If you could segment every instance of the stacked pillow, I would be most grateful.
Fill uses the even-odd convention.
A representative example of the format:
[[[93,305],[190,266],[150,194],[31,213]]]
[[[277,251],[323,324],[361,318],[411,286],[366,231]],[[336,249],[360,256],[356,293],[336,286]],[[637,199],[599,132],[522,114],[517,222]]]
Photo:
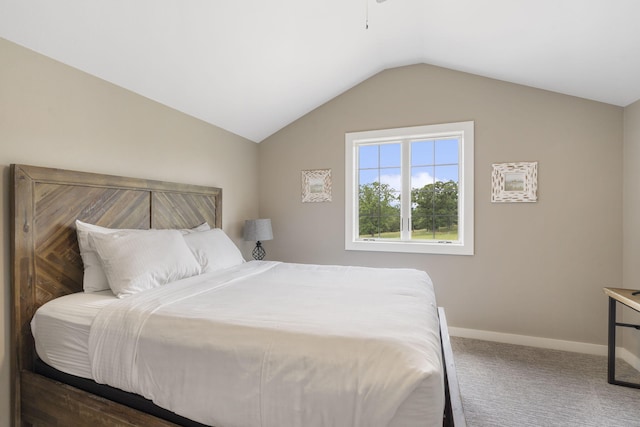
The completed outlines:
[[[121,298],[177,280],[241,264],[244,260],[239,250],[221,229],[213,229],[206,223],[192,229],[174,230],[154,230],[112,229],[82,222],[77,219],[76,224],[80,252],[84,265],[83,288],[85,292],[96,292],[109,289],[117,296]]]

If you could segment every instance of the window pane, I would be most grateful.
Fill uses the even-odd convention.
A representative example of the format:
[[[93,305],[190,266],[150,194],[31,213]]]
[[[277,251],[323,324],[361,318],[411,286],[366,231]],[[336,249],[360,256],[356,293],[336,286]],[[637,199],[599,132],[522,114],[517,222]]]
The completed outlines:
[[[401,144],[396,143],[394,144],[384,144],[380,145],[380,167],[394,167],[399,168],[401,165]]]
[[[400,239],[400,216],[399,211],[395,214],[381,216],[373,215],[361,215],[359,218],[359,238],[362,239],[372,238],[379,239]]]
[[[429,184],[433,184],[435,180],[434,177],[435,176],[434,167],[412,167],[411,174],[411,189],[421,188]]]
[[[435,164],[458,164],[459,153],[458,138],[452,139],[435,140]]]
[[[373,238],[377,238],[379,234],[379,219],[377,216],[373,216],[361,215],[359,218],[359,239]]]
[[[447,182],[450,181],[459,182],[459,169],[458,165],[449,165],[445,166],[435,166],[435,177],[437,181]]]
[[[431,139],[427,141],[419,141],[411,143],[411,165],[415,166],[434,165],[434,143]]]
[[[412,210],[412,239],[435,240],[432,224],[433,221],[432,216],[426,214],[426,212],[418,210]]]
[[[412,239],[421,240],[454,241],[458,240],[458,230],[457,223],[458,219],[457,215],[453,216],[449,215],[445,216],[437,215],[428,215],[418,212],[414,212],[412,232]]]
[[[445,182],[438,181],[435,185],[433,196],[433,213],[436,215],[446,216],[457,215],[458,211],[458,184],[452,181]]]
[[[426,238],[433,239],[433,234],[434,197],[435,193],[434,188],[434,183],[430,183],[418,188],[414,188],[412,191],[412,238]]]
[[[400,196],[402,187],[401,176],[401,144],[397,143],[359,146],[359,154],[361,158],[359,162],[360,168],[358,172],[359,184],[359,234],[362,239],[370,238],[381,239],[395,239],[400,238]]]
[[[380,233],[379,237],[386,239],[400,239],[400,212],[399,208],[397,209],[387,211],[390,214],[381,216],[380,221]]]
[[[392,189],[390,185],[385,183],[374,182],[360,185],[359,190],[359,216],[360,220],[359,231],[360,238],[398,238],[400,225],[400,191]]]
[[[380,183],[382,184],[381,188],[383,192],[388,191],[400,192],[402,187],[401,176],[401,170],[398,168],[390,168],[386,169],[380,169]]]
[[[379,170],[377,169],[369,169],[367,170],[360,170],[359,173],[359,184],[362,185],[367,184],[371,184],[374,182],[379,182],[380,178],[379,177]]]
[[[358,152],[359,160],[359,169],[370,168],[379,168],[379,161],[378,163],[379,156],[379,148],[377,145],[369,146],[359,146]]]
[[[437,229],[434,237],[438,240],[449,240],[453,241],[458,240],[458,218],[457,214],[455,215],[436,215],[434,219]]]
[[[458,186],[457,182],[451,181],[436,181],[435,183],[429,184],[412,190],[412,239],[457,240],[458,208]]]

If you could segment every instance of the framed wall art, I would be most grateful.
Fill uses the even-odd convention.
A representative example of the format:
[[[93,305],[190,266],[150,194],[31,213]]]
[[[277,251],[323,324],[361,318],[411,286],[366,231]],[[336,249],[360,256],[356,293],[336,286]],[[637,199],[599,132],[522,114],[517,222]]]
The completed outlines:
[[[317,202],[329,202],[332,200],[331,193],[331,169],[320,169],[316,170],[302,170],[302,203]]]
[[[497,163],[492,165],[493,169],[492,174],[492,190],[491,201],[495,203],[504,202],[537,202],[537,162],[518,162],[516,163]]]

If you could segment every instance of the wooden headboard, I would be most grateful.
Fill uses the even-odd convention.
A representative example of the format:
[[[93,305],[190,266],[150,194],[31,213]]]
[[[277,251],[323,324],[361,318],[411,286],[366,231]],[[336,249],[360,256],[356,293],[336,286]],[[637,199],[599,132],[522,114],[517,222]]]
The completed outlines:
[[[76,219],[111,228],[163,229],[168,228],[191,228],[206,221],[213,227],[221,228],[222,192],[221,188],[181,184],[21,165],[11,165],[12,191],[11,199],[12,313],[11,327],[12,343],[12,389],[14,416],[14,425],[20,425],[20,372],[32,371],[36,355],[30,328],[30,322],[37,308],[52,299],[63,295],[82,291],[83,266],[79,251],[74,223]]]

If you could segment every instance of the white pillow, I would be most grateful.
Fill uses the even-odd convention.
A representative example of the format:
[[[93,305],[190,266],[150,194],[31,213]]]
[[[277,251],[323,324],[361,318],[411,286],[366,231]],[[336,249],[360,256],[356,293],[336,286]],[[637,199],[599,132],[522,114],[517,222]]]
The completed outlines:
[[[178,280],[200,274],[201,268],[186,244],[181,232],[177,230],[160,230],[130,231],[125,230],[112,233],[89,233],[89,240],[95,249],[101,262],[110,287],[113,293],[120,298],[160,286]]]
[[[230,238],[226,235],[222,229],[211,229],[213,230],[184,235],[184,240],[202,268],[203,273],[209,272],[241,264],[245,262],[240,251]]]
[[[90,232],[101,233],[105,234],[120,231],[118,230],[85,223],[76,219],[76,226],[78,242],[81,256],[84,266],[83,288],[85,292],[97,292],[109,289],[109,285],[98,256],[94,249],[90,244],[88,236]]]
[[[91,245],[88,239],[89,232],[106,234],[123,230],[103,227],[76,220],[75,221],[80,252],[84,267],[83,286],[84,292],[97,292],[110,289],[108,281],[95,250]],[[210,230],[210,225],[206,222],[192,229],[187,229],[179,230],[184,234],[199,231],[203,231]],[[145,230],[128,230],[131,231],[147,231]]]

